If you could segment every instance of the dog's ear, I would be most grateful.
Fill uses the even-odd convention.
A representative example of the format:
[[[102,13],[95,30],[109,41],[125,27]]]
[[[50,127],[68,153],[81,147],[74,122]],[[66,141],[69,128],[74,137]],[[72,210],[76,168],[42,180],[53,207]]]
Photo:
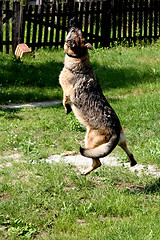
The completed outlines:
[[[76,17],[74,17],[70,19],[69,24],[69,31],[72,27],[76,27],[77,25],[77,21]]]
[[[83,46],[91,50],[93,50],[93,46],[89,43],[87,43]]]

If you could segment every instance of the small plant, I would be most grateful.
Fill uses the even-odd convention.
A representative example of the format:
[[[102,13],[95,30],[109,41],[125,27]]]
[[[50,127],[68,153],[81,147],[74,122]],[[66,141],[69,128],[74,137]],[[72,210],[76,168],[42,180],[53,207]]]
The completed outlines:
[[[6,231],[7,229],[8,235],[9,236],[13,236],[18,237],[22,236],[26,238],[30,238],[34,236],[34,235],[38,233],[38,229],[30,223],[26,223],[19,218],[17,219],[15,219],[7,217],[2,223],[3,226],[7,226],[5,228]]]
[[[80,124],[73,114],[72,112],[69,116],[68,114],[68,128],[72,131],[85,132],[85,127]]]

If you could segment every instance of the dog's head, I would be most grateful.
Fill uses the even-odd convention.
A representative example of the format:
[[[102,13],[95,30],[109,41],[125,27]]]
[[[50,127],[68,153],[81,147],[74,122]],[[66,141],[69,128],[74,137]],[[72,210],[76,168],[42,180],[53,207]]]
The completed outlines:
[[[74,57],[81,57],[86,55],[87,53],[87,49],[89,49],[93,50],[93,46],[89,43],[82,37],[82,33],[81,30],[75,27],[72,27],[69,32],[66,38],[66,41],[64,45],[64,49],[67,54]]]

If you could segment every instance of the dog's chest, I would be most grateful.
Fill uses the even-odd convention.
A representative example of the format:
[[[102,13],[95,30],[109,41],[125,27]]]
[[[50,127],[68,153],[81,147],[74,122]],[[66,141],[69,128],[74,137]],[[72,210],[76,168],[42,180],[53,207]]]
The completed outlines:
[[[74,80],[72,72],[67,69],[66,70],[65,66],[61,72],[60,76],[59,77],[59,82],[63,90],[64,91],[69,93],[66,95],[70,96],[71,92],[73,89],[73,87],[75,79]]]

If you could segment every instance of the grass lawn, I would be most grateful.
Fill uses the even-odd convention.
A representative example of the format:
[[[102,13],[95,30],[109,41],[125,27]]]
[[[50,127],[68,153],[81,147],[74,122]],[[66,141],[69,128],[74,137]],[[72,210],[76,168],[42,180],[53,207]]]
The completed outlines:
[[[92,239],[96,240],[121,239],[147,239],[160,239],[160,179],[156,179],[151,176],[137,176],[136,172],[132,173],[123,167],[102,167],[86,177],[79,175],[73,166],[61,164],[51,164],[45,163],[44,159],[52,154],[57,154],[69,151],[78,151],[80,144],[83,145],[85,130],[77,121],[72,113],[67,116],[61,104],[56,106],[48,107],[29,108],[0,110],[0,211],[0,239],[7,239]],[[114,49],[98,49],[90,52],[91,63],[99,79],[105,95],[117,113],[125,130],[129,146],[139,164],[156,164],[160,169],[160,140],[159,136],[160,124],[160,58],[159,43],[152,46],[129,48],[118,47]],[[20,60],[10,55],[0,54],[0,104],[5,104],[54,100],[62,99],[62,91],[58,82],[58,76],[63,66],[64,54],[63,50],[37,50],[32,55]],[[118,146],[111,155],[118,157],[123,162],[127,161],[126,155]],[[15,153],[19,153],[19,160],[15,159]]]

